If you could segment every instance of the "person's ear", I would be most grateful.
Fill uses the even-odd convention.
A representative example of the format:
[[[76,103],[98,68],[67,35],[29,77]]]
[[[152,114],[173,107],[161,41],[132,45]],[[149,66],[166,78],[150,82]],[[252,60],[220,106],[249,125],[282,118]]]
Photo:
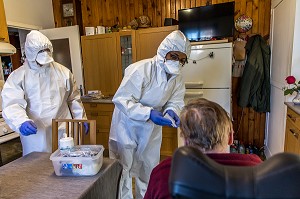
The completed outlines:
[[[228,139],[228,145],[232,145],[233,143],[233,133],[235,132],[231,131],[228,136],[229,136]]]

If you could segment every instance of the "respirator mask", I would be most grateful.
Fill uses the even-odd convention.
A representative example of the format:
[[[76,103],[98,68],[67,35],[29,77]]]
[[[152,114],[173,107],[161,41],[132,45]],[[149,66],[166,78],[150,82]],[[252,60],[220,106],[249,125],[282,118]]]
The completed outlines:
[[[36,58],[36,62],[41,65],[45,65],[50,63],[54,61],[54,59],[52,57],[52,53],[46,50],[43,51],[38,53]]]
[[[164,68],[167,73],[172,75],[176,75],[180,74],[181,70],[181,66],[179,61],[170,60],[166,60],[166,58],[164,62],[165,67]]]

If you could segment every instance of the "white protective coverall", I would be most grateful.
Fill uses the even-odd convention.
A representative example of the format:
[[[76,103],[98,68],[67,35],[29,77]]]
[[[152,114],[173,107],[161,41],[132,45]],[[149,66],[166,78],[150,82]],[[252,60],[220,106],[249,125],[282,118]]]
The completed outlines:
[[[136,199],[143,198],[146,191],[152,169],[159,163],[160,157],[160,149],[162,138],[162,127],[155,124],[149,119],[151,109],[166,112],[169,108],[178,114],[184,105],[184,100],[185,88],[181,74],[172,76],[168,79],[166,74],[164,62],[166,54],[170,51],[179,51],[185,53],[188,57],[190,53],[190,44],[181,31],[173,31],[163,40],[158,49],[155,57],[137,62],[127,67],[124,77],[119,88],[114,96],[113,100],[115,107],[113,114],[110,133],[109,142],[110,158],[119,159],[123,166],[123,171],[120,186],[120,194],[122,198],[133,198],[132,193],[132,184],[131,177],[135,176]]]
[[[41,66],[37,65],[35,60],[39,51],[48,48],[52,54],[53,50],[52,45],[48,38],[38,31],[31,31],[27,36],[25,44],[25,49],[26,59],[23,65],[11,73],[6,82],[2,91],[3,107],[3,117],[10,127],[15,131],[20,133],[23,151],[23,156],[33,151],[46,152],[52,152],[52,118],[67,118],[86,119],[86,114],[80,99],[80,95],[76,85],[74,77],[70,70],[58,63],[54,62]],[[33,121],[37,127],[37,133],[27,136],[23,136],[19,130],[21,124],[26,121]],[[59,126],[59,134],[63,133],[64,126]]]

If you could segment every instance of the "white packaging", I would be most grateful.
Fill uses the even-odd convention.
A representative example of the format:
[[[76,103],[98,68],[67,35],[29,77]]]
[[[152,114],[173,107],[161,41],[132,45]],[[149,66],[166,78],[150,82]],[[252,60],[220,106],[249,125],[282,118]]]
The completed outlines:
[[[164,118],[171,120],[172,124],[172,127],[177,128],[177,126],[174,119],[167,113],[164,115]]]
[[[97,155],[90,157],[63,157],[61,152],[58,148],[55,152],[51,154],[50,159],[52,161],[56,176],[91,176],[97,174],[102,166],[103,162],[103,155],[104,147],[101,145],[77,145],[73,148],[76,149],[81,149],[83,150],[88,148],[88,149],[99,152],[97,154]]]
[[[101,91],[97,90],[90,90],[89,89],[88,94],[99,94],[100,93],[101,95]]]
[[[95,27],[85,27],[85,32],[87,36],[90,35],[94,35],[95,33]]]
[[[66,150],[70,149],[74,147],[74,139],[71,137],[67,137],[67,135],[65,132],[63,136],[65,136],[59,140],[59,149],[62,150]]]
[[[105,27],[103,26],[97,26],[96,32],[98,33],[96,34],[105,34]]]

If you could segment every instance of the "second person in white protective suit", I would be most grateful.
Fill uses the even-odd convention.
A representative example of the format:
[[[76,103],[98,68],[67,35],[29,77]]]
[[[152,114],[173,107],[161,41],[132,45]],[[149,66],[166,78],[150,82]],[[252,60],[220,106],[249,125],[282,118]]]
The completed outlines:
[[[162,126],[172,126],[172,121],[163,117],[167,112],[178,126],[180,121],[177,116],[184,105],[185,86],[182,80],[181,71],[181,67],[185,64],[190,53],[190,43],[183,33],[178,30],[169,34],[161,43],[157,51],[157,55],[151,59],[142,60],[127,67],[123,80],[113,99],[115,106],[111,126],[109,141],[110,158],[118,159],[123,164],[123,170],[120,185],[120,195],[122,199],[133,198],[132,189],[132,177],[135,177],[135,182],[136,198],[139,199],[144,197],[152,169],[159,163],[160,157],[160,149],[162,138]]]
[[[86,114],[80,99],[80,95],[76,85],[74,77],[70,70],[53,60],[52,56],[53,48],[51,43],[48,38],[38,31],[33,30],[27,35],[25,43],[25,51],[26,59],[23,65],[11,73],[6,82],[2,91],[3,107],[2,115],[10,127],[15,131],[20,133],[23,151],[23,156],[33,151],[44,152],[52,152],[52,119],[57,118],[68,119],[66,118],[86,119]],[[65,127],[61,125],[59,128],[61,133]],[[87,123],[85,123],[85,131],[88,129]]]

